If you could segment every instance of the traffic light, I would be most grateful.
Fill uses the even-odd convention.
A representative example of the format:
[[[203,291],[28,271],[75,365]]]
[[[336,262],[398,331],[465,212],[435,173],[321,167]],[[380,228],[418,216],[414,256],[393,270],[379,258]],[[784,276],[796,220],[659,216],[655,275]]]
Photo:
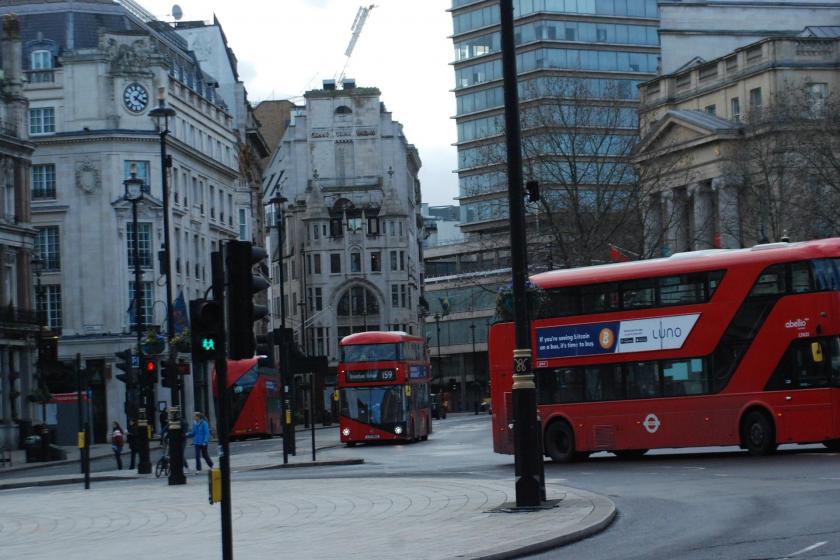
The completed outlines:
[[[124,382],[129,387],[137,385],[137,374],[136,370],[132,365],[132,353],[131,348],[115,353],[118,359],[116,365],[117,369],[121,370],[125,373],[115,375],[117,380]]]
[[[191,349],[193,363],[197,363],[214,360],[220,357],[220,352],[224,335],[223,316],[222,309],[218,302],[202,299],[190,300],[190,315]]]
[[[164,363],[161,368],[161,383],[162,387],[167,388],[173,388],[177,387],[177,378],[178,372],[177,368],[170,365],[166,363]]]
[[[267,332],[269,333],[256,335],[256,348],[255,353],[258,358],[258,366],[272,368],[275,366],[274,360],[274,338],[272,332]]]
[[[251,242],[237,241],[229,241],[225,246],[225,256],[227,275],[227,292],[226,297],[228,313],[227,321],[228,331],[228,357],[233,360],[248,359],[255,355],[256,345],[253,329],[254,322],[268,315],[267,306],[254,304],[253,295],[269,288],[269,284],[262,276],[253,274],[252,268],[266,258],[267,254],[265,250],[259,247],[254,247]]]
[[[140,377],[141,383],[147,385],[153,385],[157,382],[158,372],[157,362],[155,358],[149,357],[145,357],[141,360]]]

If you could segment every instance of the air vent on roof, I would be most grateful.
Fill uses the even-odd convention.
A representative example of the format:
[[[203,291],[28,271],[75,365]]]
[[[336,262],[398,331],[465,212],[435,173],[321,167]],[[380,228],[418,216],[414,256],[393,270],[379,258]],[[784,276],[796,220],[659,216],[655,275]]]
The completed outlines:
[[[356,83],[354,79],[345,79],[343,82],[342,86],[344,90],[350,90],[355,88],[356,87]]]
[[[725,249],[708,249],[704,250],[692,251],[676,253],[670,256],[669,258],[674,259],[686,259],[695,258],[718,255],[726,253],[731,250]]]
[[[323,89],[329,91],[334,91],[336,88],[336,81],[333,79],[325,79],[327,80],[323,80]]]
[[[751,248],[752,251],[758,251],[762,250],[782,248],[791,247],[795,245],[788,242],[774,242],[772,243],[768,243],[756,245]]]

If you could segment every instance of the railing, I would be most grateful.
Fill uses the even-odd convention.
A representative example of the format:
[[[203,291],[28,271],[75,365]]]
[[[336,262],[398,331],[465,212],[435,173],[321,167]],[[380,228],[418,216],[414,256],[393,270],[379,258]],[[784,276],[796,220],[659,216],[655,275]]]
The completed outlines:
[[[45,70],[34,70],[25,72],[27,79],[29,83],[53,83],[55,80],[54,73],[54,69],[47,69]]]
[[[18,135],[18,128],[15,123],[10,122],[6,121],[0,121],[0,133],[4,134],[8,136],[17,137]]]
[[[38,312],[31,310],[24,310],[11,305],[0,308],[0,323],[6,323],[26,325],[39,325],[40,323]]]

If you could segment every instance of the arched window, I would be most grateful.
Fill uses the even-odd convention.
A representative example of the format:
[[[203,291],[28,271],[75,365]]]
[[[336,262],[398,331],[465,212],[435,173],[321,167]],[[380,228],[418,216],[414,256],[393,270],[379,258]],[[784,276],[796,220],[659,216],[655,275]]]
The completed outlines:
[[[347,115],[352,114],[352,110],[350,107],[346,106],[339,106],[335,111],[336,116],[337,115]]]
[[[360,286],[353,286],[344,292],[339,300],[337,312],[338,316],[350,316],[379,315],[379,306],[377,298],[371,291],[364,287]]]

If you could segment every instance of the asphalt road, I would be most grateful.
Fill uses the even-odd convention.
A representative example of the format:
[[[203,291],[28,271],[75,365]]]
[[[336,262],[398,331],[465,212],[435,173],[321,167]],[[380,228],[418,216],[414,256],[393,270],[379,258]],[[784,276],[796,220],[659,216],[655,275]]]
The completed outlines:
[[[531,558],[535,559],[614,560],[687,560],[840,559],[840,453],[831,453],[819,446],[784,446],[779,454],[764,458],[751,457],[736,448],[705,448],[701,450],[657,450],[638,461],[622,461],[604,452],[585,462],[568,465],[545,464],[546,483],[588,490],[610,497],[617,504],[619,515],[611,527],[599,535]],[[236,472],[233,480],[326,479],[369,477],[437,476],[493,479],[514,481],[512,458],[491,452],[489,415],[475,415],[450,415],[446,420],[436,421],[430,441],[412,444],[372,444],[349,448],[338,445],[336,428],[317,431],[318,447],[329,447],[321,453],[331,459],[362,458],[366,461],[360,465],[245,472]],[[232,445],[232,453],[282,450],[280,439],[237,442]],[[54,468],[77,473],[78,464],[27,471],[27,475],[44,474]],[[299,455],[309,452],[308,434],[298,434]],[[95,468],[114,469],[112,456],[96,462]]]

